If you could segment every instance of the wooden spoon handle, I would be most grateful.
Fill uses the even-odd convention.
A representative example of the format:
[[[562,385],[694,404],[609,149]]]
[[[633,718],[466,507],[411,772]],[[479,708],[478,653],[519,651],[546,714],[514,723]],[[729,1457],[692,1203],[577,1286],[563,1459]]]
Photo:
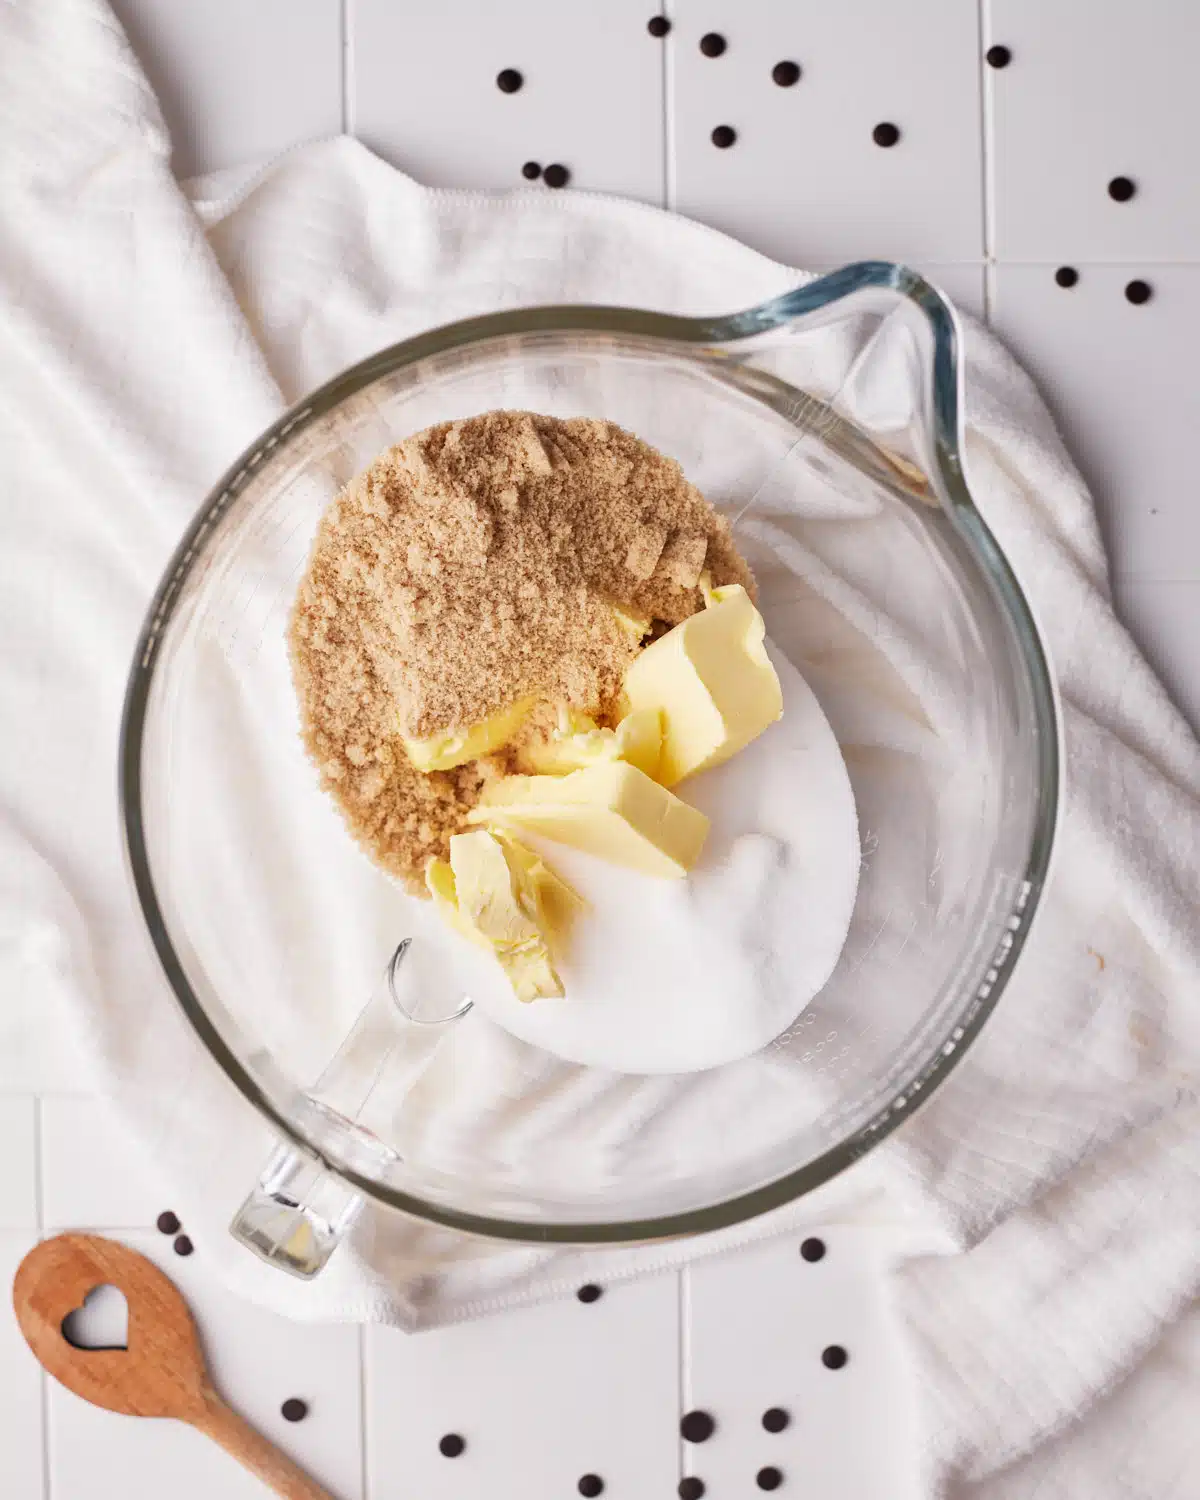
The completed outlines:
[[[208,1392],[205,1413],[193,1420],[193,1425],[206,1434],[285,1500],[335,1500],[328,1491],[314,1481],[280,1450],[263,1436],[213,1392]]]

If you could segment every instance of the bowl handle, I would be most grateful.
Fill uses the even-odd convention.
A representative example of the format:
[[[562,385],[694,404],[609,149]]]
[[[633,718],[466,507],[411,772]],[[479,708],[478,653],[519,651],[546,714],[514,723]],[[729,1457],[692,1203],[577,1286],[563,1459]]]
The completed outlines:
[[[360,1123],[360,1118],[381,1079],[387,1078],[389,1102],[395,1102],[411,1089],[425,1071],[445,1035],[446,1026],[471,1010],[472,1000],[461,997],[437,1010],[409,996],[403,980],[411,939],[403,939],[389,961],[382,980],[315,1086],[303,1096],[302,1111],[340,1124],[348,1133],[347,1160],[370,1176],[398,1160],[395,1152]],[[277,1144],[256,1183],[229,1225],[232,1236],[270,1264],[306,1281],[319,1273],[361,1212],[365,1200],[315,1153],[290,1142]]]

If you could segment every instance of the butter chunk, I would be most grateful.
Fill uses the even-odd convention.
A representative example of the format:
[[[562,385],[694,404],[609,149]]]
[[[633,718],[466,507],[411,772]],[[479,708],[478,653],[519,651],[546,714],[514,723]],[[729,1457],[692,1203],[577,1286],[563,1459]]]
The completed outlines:
[[[650,629],[650,620],[644,617],[632,614],[628,611],[615,606],[612,612],[617,625],[629,638],[634,645],[639,645]]]
[[[657,709],[636,711],[623,718],[615,730],[599,728],[582,716],[571,716],[568,721],[570,727],[556,732],[549,740],[532,745],[525,751],[523,759],[535,773],[562,775],[606,761],[621,760],[635,766],[653,779],[657,777],[662,741],[662,715]]]
[[[428,863],[425,870],[426,887],[435,906],[443,920],[455,931],[476,945],[490,950],[491,946],[458,909],[456,882],[453,870],[447,861],[433,857]]]
[[[450,865],[454,875],[458,908],[461,915],[496,948],[511,948],[526,943],[544,942],[535,913],[522,904],[514,872],[499,841],[483,830],[453,836],[450,840]]]
[[[522,726],[536,702],[533,698],[525,698],[506,708],[495,712],[479,722],[464,729],[447,731],[423,738],[403,738],[404,748],[412,764],[422,772],[447,770],[498,750],[511,740]]]
[[[668,788],[690,775],[723,762],[752,741],[782,715],[782,695],[778,678],[765,650],[765,622],[742,586],[733,585],[706,592],[708,607],[685,620],[647,647],[628,668],[624,681],[624,703],[630,713],[655,709],[661,710],[663,735],[657,779]]]
[[[505,972],[517,1000],[524,1004],[540,999],[563,998],[565,991],[545,946],[530,945],[510,950],[496,950],[496,954]]]
[[[516,876],[521,899],[529,902],[539,927],[546,936],[552,951],[560,951],[564,944],[572,921],[586,907],[586,903],[572,887],[552,870],[539,855],[519,842],[507,830],[497,829],[492,834],[503,846],[506,857]]]
[[[498,959],[519,1001],[562,997],[564,988],[554,966],[551,948],[553,939],[561,940],[571,919],[583,904],[574,891],[548,868],[538,855],[508,837],[480,829],[450,839],[450,862],[433,859],[426,868],[426,885],[440,913],[455,930]]]
[[[498,780],[486,788],[481,803],[468,816],[468,821],[533,832],[645,874],[676,878],[684,876],[698,858],[708,832],[709,820],[633,766],[615,759],[561,776],[516,776]]]

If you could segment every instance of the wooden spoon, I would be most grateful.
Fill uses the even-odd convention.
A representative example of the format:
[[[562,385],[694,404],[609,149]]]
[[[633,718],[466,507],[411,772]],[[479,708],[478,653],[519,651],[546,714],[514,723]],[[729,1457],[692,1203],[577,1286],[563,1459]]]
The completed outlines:
[[[188,1423],[208,1435],[285,1500],[334,1500],[330,1495],[221,1400],[211,1384],[190,1310],[174,1283],[145,1256],[119,1243],[90,1235],[68,1233],[43,1241],[28,1253],[17,1270],[13,1288],[14,1310],[23,1335],[43,1368],[75,1394],[96,1405],[132,1416],[171,1417]],[[111,1284],[124,1294],[128,1309],[127,1349],[89,1349],[73,1347],[62,1334],[62,1323],[96,1287]]]

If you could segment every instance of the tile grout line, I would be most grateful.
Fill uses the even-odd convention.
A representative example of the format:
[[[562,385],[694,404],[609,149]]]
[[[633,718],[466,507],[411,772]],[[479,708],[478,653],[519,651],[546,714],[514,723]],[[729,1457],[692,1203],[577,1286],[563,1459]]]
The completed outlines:
[[[360,1446],[360,1480],[362,1500],[370,1500],[370,1475],[368,1441],[368,1388],[366,1334],[366,1324],[359,1323],[358,1328],[359,1382],[360,1418],[359,1424]]]
[[[1092,258],[1085,254],[1073,254],[1071,258],[1071,264],[1101,269],[1126,270],[1164,268],[1191,270],[1200,269],[1200,259],[1173,260],[1152,258],[1147,256],[1110,259]],[[991,256],[984,259],[997,267],[1022,268],[1057,267],[1063,263],[1063,256],[1029,259]],[[937,262],[929,261],[928,264],[964,264],[968,262]]]
[[[45,1237],[45,1206],[43,1144],[43,1101],[39,1094],[33,1097],[33,1137],[35,1204],[35,1217],[38,1242]],[[44,1500],[52,1500],[52,1489],[50,1455],[50,1416],[48,1374],[39,1363],[39,1389]]]
[[[691,1302],[690,1267],[684,1264],[677,1273],[678,1317],[679,1378],[676,1440],[678,1451],[678,1474],[681,1479],[688,1471],[689,1449],[682,1436],[681,1426],[682,1416],[691,1408],[691,1329],[690,1324]]]
[[[992,72],[984,54],[991,43],[991,0],[978,0],[978,64],[980,71],[980,141],[982,189],[982,224],[984,259],[983,292],[983,320],[989,327],[993,326],[996,296],[995,267],[995,173],[993,132],[995,99]]]
[[[355,129],[353,84],[352,11],[354,0],[340,0],[340,37],[341,127],[343,135],[354,135]]]
[[[674,6],[671,0],[663,0],[661,12],[671,23],[672,29],[662,41],[662,149],[663,207],[673,213],[676,209],[675,137],[674,106],[675,83],[674,60]]]

